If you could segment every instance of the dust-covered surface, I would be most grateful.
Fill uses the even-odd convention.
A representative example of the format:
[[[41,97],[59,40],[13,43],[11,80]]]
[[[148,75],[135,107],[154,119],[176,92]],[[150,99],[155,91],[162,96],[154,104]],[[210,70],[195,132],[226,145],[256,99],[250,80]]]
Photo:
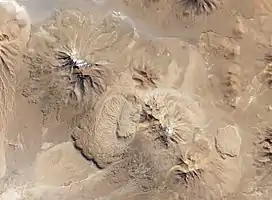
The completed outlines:
[[[272,73],[271,32],[272,2],[265,0],[236,1],[232,0],[151,0],[79,1],[76,6],[71,2],[55,1],[39,4],[37,0],[17,1],[27,7],[27,12],[12,1],[0,1],[0,65],[1,69],[0,118],[0,199],[7,200],[123,200],[161,199],[172,200],[224,199],[263,200],[272,199],[272,105],[271,101]]]
[[[16,79],[21,67],[20,64],[22,58],[22,54],[20,52],[24,50],[28,41],[30,33],[30,22],[27,15],[26,11],[15,4],[11,2],[4,2],[0,1],[1,7],[0,16],[1,20],[0,31],[0,64],[1,68],[0,85],[0,103],[0,146],[0,177],[5,176],[6,168],[5,149],[4,144],[6,141],[5,135],[6,136],[8,121],[13,119],[14,115],[15,105],[15,87],[17,79]]]

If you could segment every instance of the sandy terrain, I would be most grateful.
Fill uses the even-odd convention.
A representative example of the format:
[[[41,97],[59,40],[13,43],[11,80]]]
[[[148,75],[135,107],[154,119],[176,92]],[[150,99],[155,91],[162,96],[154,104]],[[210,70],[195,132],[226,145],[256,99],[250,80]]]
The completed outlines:
[[[100,0],[64,1],[17,0],[21,7],[13,1],[0,1],[0,170],[0,200],[153,200],[157,199],[176,200],[272,200],[272,69],[271,36],[272,0],[207,0],[204,6],[196,7],[188,1],[164,0]]]

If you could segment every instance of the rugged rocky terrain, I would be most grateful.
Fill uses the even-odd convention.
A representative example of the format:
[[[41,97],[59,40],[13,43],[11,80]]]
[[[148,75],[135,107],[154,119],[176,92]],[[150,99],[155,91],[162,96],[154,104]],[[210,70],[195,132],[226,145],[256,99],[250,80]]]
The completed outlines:
[[[0,65],[1,69],[0,118],[0,200],[110,200],[163,199],[172,200],[189,199],[229,199],[266,200],[272,197],[271,177],[272,128],[271,79],[271,31],[272,3],[268,0],[254,0],[246,1],[222,0],[199,1],[203,4],[196,5],[190,1],[161,0],[151,1],[146,0],[82,1],[78,2],[48,1],[48,5],[36,0],[18,1],[22,8],[15,1],[0,1]]]

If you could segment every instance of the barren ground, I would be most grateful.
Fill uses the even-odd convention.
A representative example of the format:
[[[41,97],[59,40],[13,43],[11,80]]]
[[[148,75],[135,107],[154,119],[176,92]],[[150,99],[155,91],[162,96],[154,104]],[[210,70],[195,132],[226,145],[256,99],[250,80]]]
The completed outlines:
[[[189,12],[179,0],[116,0],[100,1],[82,0],[75,3],[68,1],[17,0],[19,4],[25,6],[30,19],[20,11],[8,7],[0,0],[0,129],[0,200],[141,200],[145,199],[188,200],[200,199],[207,200],[272,200],[272,51],[272,0],[227,0],[207,15]]]

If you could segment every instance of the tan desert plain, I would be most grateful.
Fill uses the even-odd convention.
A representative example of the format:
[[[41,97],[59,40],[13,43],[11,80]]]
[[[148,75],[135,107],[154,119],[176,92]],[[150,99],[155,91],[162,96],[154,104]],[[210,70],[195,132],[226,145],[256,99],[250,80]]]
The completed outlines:
[[[272,200],[272,0],[92,0],[43,0],[0,0],[0,200]]]

